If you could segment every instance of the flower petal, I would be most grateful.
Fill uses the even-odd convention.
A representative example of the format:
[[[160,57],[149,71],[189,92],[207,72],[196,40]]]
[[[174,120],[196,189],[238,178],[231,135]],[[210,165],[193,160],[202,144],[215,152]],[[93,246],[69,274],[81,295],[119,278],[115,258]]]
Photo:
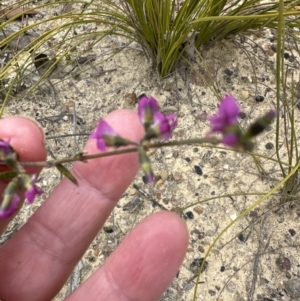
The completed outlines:
[[[20,201],[20,197],[16,194],[14,194],[10,200],[9,205],[5,208],[0,208],[0,218],[8,218],[12,216],[15,212],[17,210],[19,201]]]
[[[148,97],[144,95],[143,94],[140,98],[138,105],[138,114],[139,118],[143,124],[147,123],[151,123],[153,121],[153,117],[158,110],[159,110],[157,102],[153,97]]]

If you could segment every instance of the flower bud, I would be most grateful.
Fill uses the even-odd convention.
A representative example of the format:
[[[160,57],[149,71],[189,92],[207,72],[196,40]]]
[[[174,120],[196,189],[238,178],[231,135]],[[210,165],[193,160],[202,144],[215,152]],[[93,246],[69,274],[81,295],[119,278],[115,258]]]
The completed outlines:
[[[107,147],[112,146],[117,147],[129,145],[134,144],[133,142],[120,136],[110,127],[106,121],[102,120],[101,120],[98,125],[94,132],[89,136],[97,140],[97,146],[101,151],[105,151]]]
[[[140,165],[149,183],[154,181],[154,175],[153,171],[151,167],[151,163],[148,156],[147,156],[146,152],[143,147],[139,147],[138,149],[139,159]]]

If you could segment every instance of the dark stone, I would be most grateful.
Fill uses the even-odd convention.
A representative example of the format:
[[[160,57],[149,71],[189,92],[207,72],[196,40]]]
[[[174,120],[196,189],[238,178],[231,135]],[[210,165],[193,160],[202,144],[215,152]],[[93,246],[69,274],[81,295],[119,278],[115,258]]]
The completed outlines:
[[[217,293],[213,290],[208,290],[208,293],[212,296],[213,296]]]
[[[293,63],[295,60],[296,59],[295,56],[291,55],[288,60],[289,60],[289,62]]]
[[[198,258],[194,260],[190,265],[190,269],[194,274],[198,274],[199,272],[199,270],[204,260],[204,258]],[[203,269],[202,269],[201,273],[207,269],[208,263],[206,260],[203,265]]]
[[[263,301],[274,301],[274,300],[270,298],[265,297],[264,296]]]
[[[206,93],[207,92],[203,91],[201,93],[202,96],[206,95]]]
[[[264,97],[260,95],[259,95],[255,97],[255,101],[258,102],[263,102],[264,101]]]
[[[187,213],[185,214],[188,219],[193,219],[194,217],[194,215],[192,211],[187,211],[189,212],[185,212]]]
[[[114,231],[114,229],[112,227],[108,226],[104,226],[103,229],[106,233],[113,233]]]
[[[220,271],[223,272],[225,271],[225,266],[221,266]]]
[[[191,162],[191,159],[188,157],[185,158],[185,159],[188,163]]]
[[[270,150],[274,148],[274,144],[270,142],[268,142],[267,144],[266,142],[265,148],[269,150]]]
[[[300,279],[291,279],[293,280],[289,280],[284,283],[285,288],[287,292],[290,296],[291,297],[295,299],[298,298],[300,298]]]
[[[246,240],[246,238],[243,233],[240,233],[238,236],[238,237],[241,242],[245,242]]]
[[[200,239],[203,239],[205,237],[205,233],[200,231],[198,235],[199,240]]]
[[[142,179],[145,185],[146,184],[148,183],[148,180],[146,176],[144,176],[146,175],[142,176]]]
[[[289,232],[292,237],[295,236],[296,232],[294,229],[290,229],[288,230]]]
[[[231,77],[229,76],[224,76],[224,81],[225,79],[226,83],[232,83]]]
[[[290,55],[289,53],[284,53],[284,59],[289,59]]]
[[[286,257],[280,257],[276,259],[276,264],[281,271],[287,271],[291,269],[291,264],[290,260]]]
[[[246,118],[246,114],[244,112],[240,112],[239,115],[239,116],[241,119],[245,119]]]
[[[203,175],[202,168],[201,170],[200,166],[196,165],[194,166],[195,172],[199,175]]]
[[[194,149],[193,147],[193,152],[198,152],[198,148],[196,146]]]
[[[224,73],[229,76],[231,76],[233,73],[233,71],[232,71],[227,68],[224,70]]]
[[[211,195],[215,195],[215,191],[213,191],[212,190]]]

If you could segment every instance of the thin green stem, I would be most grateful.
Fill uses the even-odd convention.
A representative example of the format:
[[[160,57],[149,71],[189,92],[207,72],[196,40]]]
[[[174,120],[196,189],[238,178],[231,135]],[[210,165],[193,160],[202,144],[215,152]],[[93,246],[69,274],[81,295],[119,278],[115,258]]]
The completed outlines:
[[[277,102],[276,104],[278,112],[280,108],[280,99],[281,75],[282,77],[281,70],[283,56],[282,33],[284,29],[283,12],[284,14],[284,1],[280,0],[279,3],[278,21],[277,40],[277,44],[276,65],[276,87],[277,85],[276,92],[276,97]],[[276,120],[276,153],[279,165],[283,176],[285,177],[285,172],[282,164],[280,159],[279,148],[279,144],[280,122],[280,118],[278,113]]]
[[[217,242],[226,231],[239,220],[249,213],[256,207],[262,203],[265,200],[272,195],[283,185],[297,172],[300,166],[300,162],[298,162],[298,163],[287,176],[283,179],[272,189],[262,197],[250,206],[235,219],[228,224],[217,236],[209,247],[208,250],[200,267],[198,275],[196,282],[193,299],[193,301],[197,300],[197,294],[198,284],[200,279],[201,271],[202,271],[207,258],[213,248],[216,244]]]

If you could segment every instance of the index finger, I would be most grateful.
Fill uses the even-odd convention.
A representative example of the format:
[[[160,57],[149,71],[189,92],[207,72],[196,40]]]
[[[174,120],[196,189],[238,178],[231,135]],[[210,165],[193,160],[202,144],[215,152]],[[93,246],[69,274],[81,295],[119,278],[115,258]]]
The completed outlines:
[[[43,130],[39,127],[38,123],[31,119],[26,117],[19,116],[7,117],[9,118],[0,119],[0,138],[5,141],[9,141],[9,143],[14,149],[17,153],[19,157],[19,161],[42,161],[46,159],[46,150],[44,144],[45,140]],[[0,219],[0,235],[13,217],[9,219]],[[29,166],[25,168],[27,173],[32,174],[39,173],[42,169],[39,167],[29,167]],[[7,181],[0,181],[0,197],[2,197],[3,192],[7,184]],[[4,166],[0,166],[0,171],[4,171],[8,168]]]
[[[92,160],[87,163],[76,163],[72,171],[79,184],[78,188],[67,179],[63,179],[45,203],[9,242],[5,244],[1,250],[0,261],[1,270],[0,279],[1,294],[0,299],[31,301],[50,300],[59,290],[68,277],[72,270],[102,226],[118,200],[132,181],[139,167],[138,157],[136,153],[131,153],[110,157],[106,157]],[[111,113],[105,119],[119,134],[134,141],[139,141],[143,135],[143,128],[136,114],[132,111],[122,110]],[[98,152],[95,141],[89,141],[85,149],[89,154]],[[15,291],[15,287],[22,288]]]

